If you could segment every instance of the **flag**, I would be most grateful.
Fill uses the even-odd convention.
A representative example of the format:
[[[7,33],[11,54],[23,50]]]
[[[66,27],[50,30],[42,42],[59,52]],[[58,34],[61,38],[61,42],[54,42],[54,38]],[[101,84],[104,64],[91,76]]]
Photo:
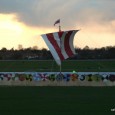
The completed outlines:
[[[55,20],[54,27],[56,23],[57,24],[60,23],[60,19],[59,18],[56,22]]]
[[[68,58],[73,56],[74,54],[75,56],[75,50],[73,46],[73,42],[74,36],[79,30],[72,30],[68,31],[64,31],[52,33],[45,34],[41,35],[49,49],[51,53],[58,65],[61,65],[61,61],[62,61]]]

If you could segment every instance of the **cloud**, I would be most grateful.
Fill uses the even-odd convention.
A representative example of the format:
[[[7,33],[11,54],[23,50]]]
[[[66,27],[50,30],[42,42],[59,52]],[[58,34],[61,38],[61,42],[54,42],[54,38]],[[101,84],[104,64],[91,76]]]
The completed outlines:
[[[115,12],[114,14],[115,9],[114,4],[115,6],[115,1],[113,0],[22,0],[0,0],[0,13],[4,13],[8,14],[9,13],[13,13],[17,15],[18,20],[30,26],[43,27],[43,26],[47,27],[51,27],[55,21],[56,20],[59,18],[60,18],[62,23],[64,26],[64,28],[72,27],[76,27],[77,24],[87,25],[89,23],[93,22],[102,23],[100,24],[108,23],[115,19]]]
[[[23,40],[20,42],[15,39],[16,38],[17,35],[19,37],[16,33],[14,37],[14,33],[13,31],[13,36],[9,37],[10,35],[5,34],[3,38],[12,39],[16,40],[16,44],[22,43],[26,45],[31,46],[33,41],[35,41],[33,45],[38,44],[37,41],[40,37],[38,36],[36,40],[33,40],[33,36],[36,35],[51,32],[57,30],[58,26],[54,27],[53,25],[56,20],[60,18],[61,22],[62,30],[75,29],[81,29],[81,31],[80,32],[76,34],[75,45],[80,47],[84,47],[87,45],[93,47],[100,47],[106,45],[111,45],[115,44],[115,39],[114,41],[115,35],[115,12],[114,14],[115,8],[115,0],[0,0],[0,14],[6,14],[6,16],[13,16],[13,19],[11,19],[12,23],[15,25],[18,23],[24,26],[26,29],[21,28],[24,32],[24,38],[23,36],[23,32],[21,35],[20,33],[20,38],[19,40]],[[98,43],[92,43],[92,41],[96,41]],[[7,31],[10,30],[9,28]],[[6,39],[5,42],[3,43],[6,43]]]

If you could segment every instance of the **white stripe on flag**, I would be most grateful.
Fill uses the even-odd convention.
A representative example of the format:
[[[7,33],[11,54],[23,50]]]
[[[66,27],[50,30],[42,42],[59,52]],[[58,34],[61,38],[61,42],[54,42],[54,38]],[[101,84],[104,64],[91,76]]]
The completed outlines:
[[[65,49],[64,44],[65,38],[65,34],[66,36],[67,32],[64,32],[61,38],[61,50],[64,57],[66,59],[69,57],[66,52]]]
[[[59,36],[57,32],[56,32],[54,33],[53,34],[54,38],[56,41],[59,47],[60,47],[60,40]]]
[[[45,34],[43,35],[42,36],[45,42],[52,54],[54,58],[58,65],[61,65],[61,61],[60,58],[57,53],[54,47],[50,42]]]
[[[75,54],[75,50],[73,46],[73,44],[74,36],[77,31],[73,31],[71,35],[69,40],[69,44],[70,48],[73,53],[74,54]]]

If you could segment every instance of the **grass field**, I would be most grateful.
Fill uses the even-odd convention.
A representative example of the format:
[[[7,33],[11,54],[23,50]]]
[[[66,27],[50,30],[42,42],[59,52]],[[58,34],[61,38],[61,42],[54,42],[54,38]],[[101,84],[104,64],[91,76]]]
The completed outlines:
[[[115,115],[115,111],[112,111],[110,110],[115,108],[115,87],[0,87],[0,115]]]
[[[115,111],[110,111],[114,109],[115,109],[115,87],[52,87],[36,87],[38,86],[32,87],[28,86],[24,87],[22,86],[18,87],[14,86],[1,86],[0,89],[0,115],[114,115]],[[59,71],[59,67],[57,65],[54,61],[0,61],[0,71],[3,72],[23,72],[29,71],[27,72],[36,71]],[[79,72],[80,71],[103,71],[107,72],[107,71],[111,72],[114,71],[115,73],[115,60],[96,61],[92,61],[90,60],[88,61],[64,61],[62,64],[62,71],[71,71],[75,70]]]
[[[59,71],[59,66],[54,62],[56,61],[0,61],[0,71],[3,72],[14,72],[14,71],[18,72],[35,71],[39,72],[39,71],[43,72],[50,71]],[[62,71],[70,71],[70,72],[74,70],[83,72],[93,71],[95,72],[99,71],[108,72],[115,72],[115,60],[103,60],[99,61],[101,60],[96,61],[92,60],[71,61],[67,60],[68,61],[63,61],[62,64]]]

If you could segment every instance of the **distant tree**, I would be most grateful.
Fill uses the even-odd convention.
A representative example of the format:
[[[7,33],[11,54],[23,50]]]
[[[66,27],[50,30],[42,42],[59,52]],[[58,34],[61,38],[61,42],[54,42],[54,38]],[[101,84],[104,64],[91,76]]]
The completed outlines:
[[[25,47],[25,51],[31,51],[33,49],[30,47],[26,48]]]
[[[22,50],[23,48],[23,47],[20,43],[18,46],[18,50]]]
[[[85,50],[89,50],[90,49],[89,46],[86,46],[82,49]]]
[[[34,50],[38,50],[38,46],[33,46],[32,49]]]
[[[10,49],[10,51],[14,51],[14,47]]]
[[[3,47],[0,51],[0,60],[15,59],[17,60],[22,59],[28,59],[28,57],[31,57],[32,59],[49,60],[53,59],[53,57],[50,51],[45,48],[41,49],[41,50],[37,48],[37,46],[26,48],[22,50],[22,45],[18,50],[14,50],[14,48],[13,48],[9,50],[6,49],[8,48]],[[76,55],[75,55],[71,58],[69,58],[69,60],[82,59],[115,59],[115,45],[114,47],[110,46],[99,48],[91,49],[87,46],[86,45],[83,49],[77,48],[75,49],[76,53]]]
[[[0,50],[6,52],[7,50],[8,49],[4,47]]]

